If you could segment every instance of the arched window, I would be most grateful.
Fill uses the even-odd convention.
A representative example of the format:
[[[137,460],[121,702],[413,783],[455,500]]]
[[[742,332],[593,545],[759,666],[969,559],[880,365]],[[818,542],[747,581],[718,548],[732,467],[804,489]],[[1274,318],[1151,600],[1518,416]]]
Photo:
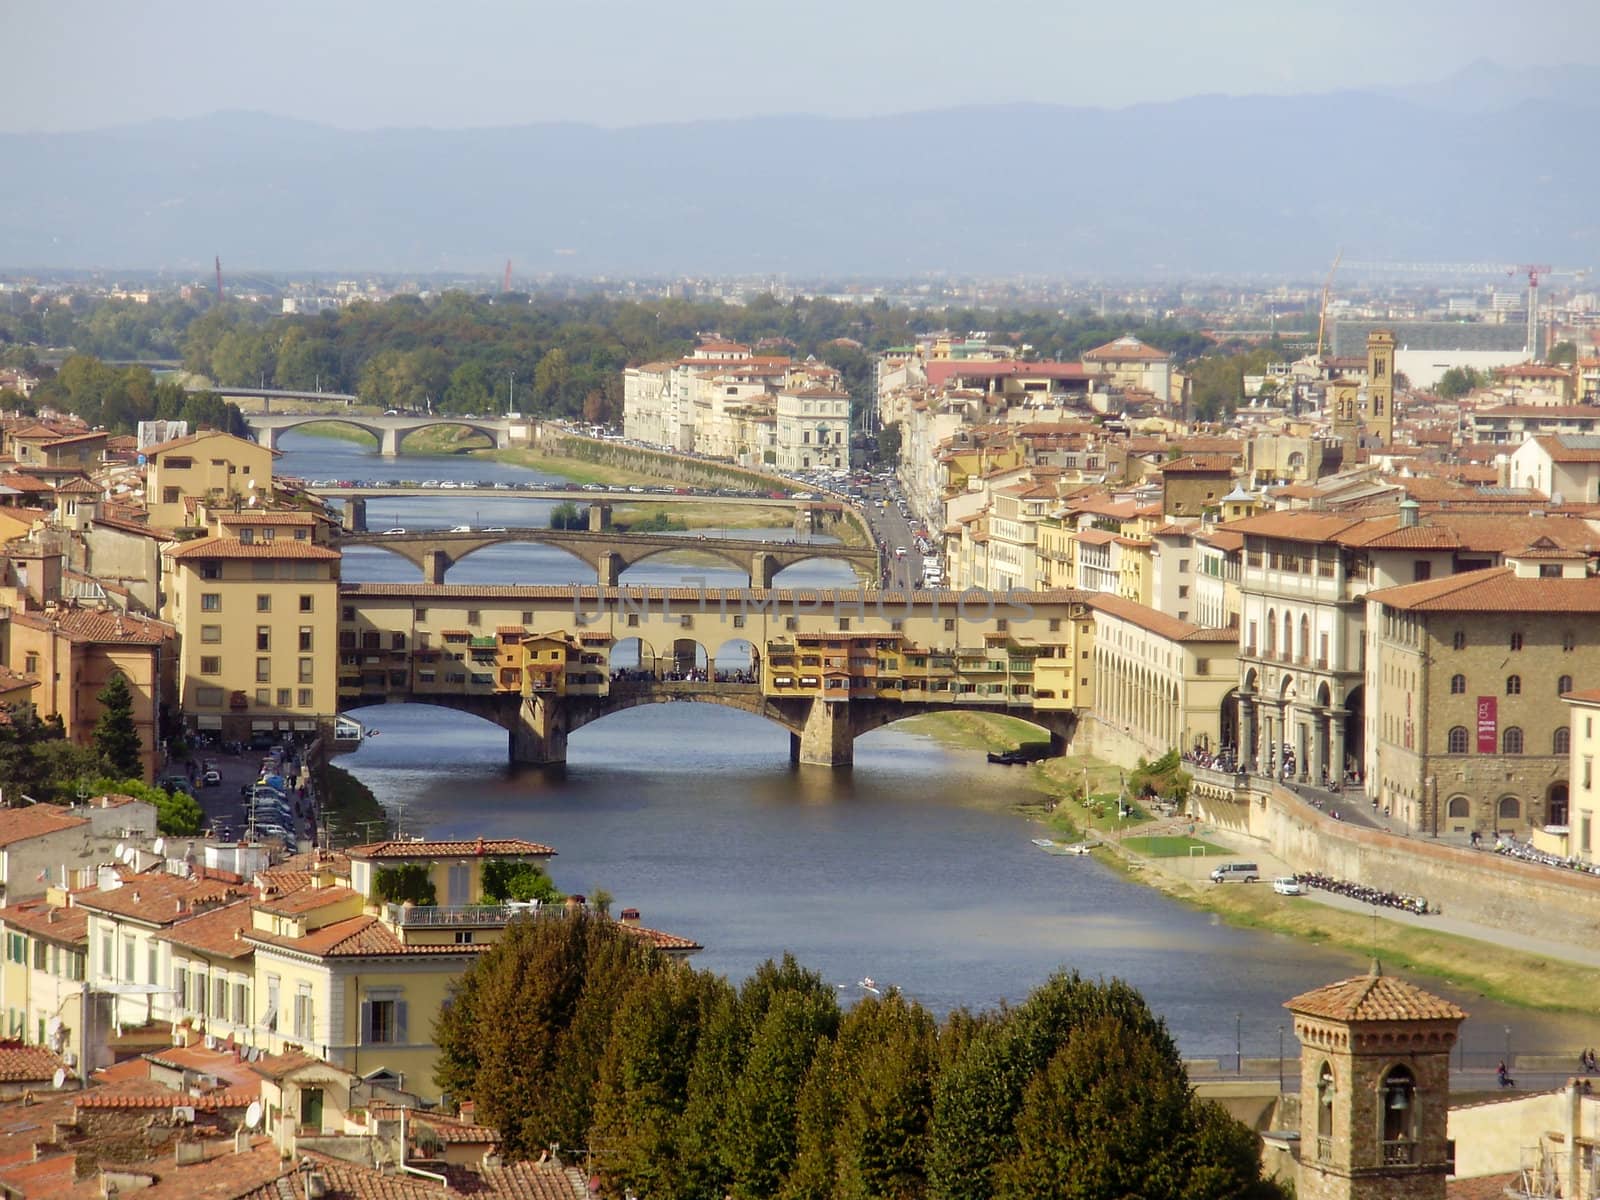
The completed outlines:
[[[1469,731],[1465,726],[1455,726],[1450,729],[1448,736],[1448,753],[1455,754],[1464,754],[1468,752]]]
[[[1523,650],[1523,635],[1520,631],[1511,633],[1509,641],[1510,650],[1515,652]]]
[[[1317,1086],[1317,1134],[1319,1141],[1319,1157],[1327,1157],[1328,1149],[1324,1143],[1333,1137],[1333,1117],[1336,1092],[1335,1079],[1331,1064],[1325,1061],[1320,1068]]]
[[[1522,683],[1520,675],[1512,675],[1507,677],[1505,685],[1505,694],[1509,696],[1516,695],[1520,695],[1522,690]]]
[[[1283,639],[1282,653],[1287,657],[1293,654],[1293,625],[1291,613],[1285,612],[1283,616],[1283,627],[1282,631]]]
[[[1417,1161],[1417,1132],[1420,1127],[1415,1079],[1405,1066],[1395,1066],[1385,1076],[1380,1090],[1381,1102],[1380,1121],[1383,1165],[1401,1165]]]
[[[1303,660],[1308,657],[1310,649],[1310,629],[1309,620],[1306,615],[1302,615],[1300,621],[1298,651],[1299,658]]]
[[[1470,814],[1470,802],[1466,796],[1454,796],[1448,802],[1447,816],[1451,819],[1467,819]]]
[[[1505,796],[1498,803],[1498,819],[1509,821],[1516,821],[1520,819],[1520,801],[1515,796]]]
[[[1461,674],[1456,674],[1452,676],[1450,684],[1450,692],[1454,695],[1465,694],[1466,690],[1466,683],[1465,676]]]
[[[1551,785],[1547,797],[1546,824],[1552,826],[1566,826],[1569,820],[1569,791],[1567,783],[1558,783]]]
[[[1567,755],[1570,751],[1570,729],[1564,726],[1555,729],[1552,739],[1552,753],[1556,755]]]
[[[1266,618],[1266,641],[1265,650],[1268,655],[1274,654],[1276,648],[1277,632],[1276,615],[1275,610],[1269,609]]]
[[[1573,681],[1572,676],[1568,675],[1563,675],[1558,678],[1556,690],[1556,694],[1560,696],[1572,691]]]
[[[1523,733],[1520,727],[1511,726],[1505,729],[1502,735],[1502,753],[1509,755],[1521,755],[1524,751],[1524,744]]]
[[[1453,635],[1452,646],[1454,650],[1461,650],[1465,648],[1466,644],[1466,634],[1462,631],[1456,631]]]

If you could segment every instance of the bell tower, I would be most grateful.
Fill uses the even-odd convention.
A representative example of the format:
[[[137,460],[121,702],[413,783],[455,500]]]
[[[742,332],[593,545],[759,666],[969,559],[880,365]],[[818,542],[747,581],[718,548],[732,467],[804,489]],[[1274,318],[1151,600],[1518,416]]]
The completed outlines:
[[[1392,445],[1393,424],[1395,336],[1391,331],[1378,329],[1370,332],[1367,341],[1367,388],[1366,427],[1379,447],[1387,449]]]
[[[1369,974],[1316,988],[1287,1002],[1301,1046],[1301,1124],[1297,1192],[1301,1200],[1444,1200],[1452,1156],[1446,1137],[1449,1056],[1466,1013],[1453,1004],[1402,981],[1384,976],[1376,959]]]
[[[1349,452],[1359,446],[1360,418],[1358,395],[1359,383],[1355,378],[1341,377],[1332,381],[1330,387],[1331,395],[1330,410],[1332,435],[1346,447],[1346,463],[1352,461]]]

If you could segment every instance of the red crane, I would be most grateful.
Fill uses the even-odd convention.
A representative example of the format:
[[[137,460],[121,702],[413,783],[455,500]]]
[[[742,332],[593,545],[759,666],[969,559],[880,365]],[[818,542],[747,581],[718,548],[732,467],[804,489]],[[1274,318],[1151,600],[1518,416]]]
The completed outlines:
[[[1528,280],[1527,324],[1527,351],[1531,359],[1538,359],[1541,355],[1538,333],[1538,284],[1540,275],[1547,275],[1553,271],[1553,266],[1546,264],[1519,264],[1508,270],[1508,276],[1526,272]]]
[[[502,293],[511,291],[512,262],[509,258],[506,262],[502,282]]]
[[[219,304],[223,299],[223,288],[222,271],[220,261],[220,256],[216,256],[215,261],[215,283],[216,297]]]

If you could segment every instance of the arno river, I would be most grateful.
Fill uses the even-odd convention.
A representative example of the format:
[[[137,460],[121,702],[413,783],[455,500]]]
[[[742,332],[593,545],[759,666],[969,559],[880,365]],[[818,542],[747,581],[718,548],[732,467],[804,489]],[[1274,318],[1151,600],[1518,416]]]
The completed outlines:
[[[740,979],[762,960],[788,949],[855,998],[862,977],[898,987],[938,1012],[1019,1000],[1057,968],[1124,978],[1141,990],[1190,1056],[1233,1057],[1238,1030],[1247,1056],[1275,1056],[1282,1026],[1291,1058],[1296,1046],[1282,1001],[1306,989],[1365,970],[1363,960],[1267,933],[1236,929],[1116,875],[1091,859],[1047,856],[1028,841],[1041,831],[1012,808],[1029,798],[1015,772],[892,727],[860,738],[852,771],[790,766],[786,731],[752,716],[708,705],[675,704],[619,712],[574,734],[565,770],[508,769],[504,731],[471,717],[422,705],[384,706],[355,714],[379,734],[338,761],[373,789],[412,835],[525,837],[557,847],[551,875],[567,891],[612,893],[617,907],[638,906],[646,924],[692,937],[706,946],[694,964]],[[346,443],[288,433],[277,471],[310,479],[526,480],[542,478],[533,471],[463,458],[381,457]],[[1592,1024],[1515,1011],[1423,978],[1469,1011],[1464,1048],[1480,1063],[1498,1058],[1509,1034],[1513,1051],[1564,1050],[1596,1041]],[[550,504],[515,498],[462,498],[447,491],[368,503],[369,528],[544,524]],[[592,583],[593,572],[557,550],[507,545],[479,552],[451,569],[447,582]],[[420,578],[416,567],[381,550],[360,548],[345,555],[344,578],[400,582]],[[742,574],[657,558],[624,575],[625,582],[667,583],[694,575],[712,585],[744,585]],[[816,562],[786,571],[778,585],[850,584],[848,567]]]

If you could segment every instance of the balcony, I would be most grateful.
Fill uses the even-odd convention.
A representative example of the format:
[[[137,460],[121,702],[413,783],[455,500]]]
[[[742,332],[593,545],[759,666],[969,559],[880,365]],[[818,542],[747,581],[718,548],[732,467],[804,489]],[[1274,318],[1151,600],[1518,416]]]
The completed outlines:
[[[1316,1156],[1318,1161],[1328,1162],[1332,1160],[1332,1138],[1327,1136],[1317,1136],[1316,1141]]]
[[[1409,1140],[1382,1142],[1382,1161],[1384,1166],[1401,1166],[1414,1165],[1417,1161],[1417,1143]]]
[[[501,927],[525,907],[495,904],[490,905],[410,906],[390,903],[385,906],[386,920],[399,927]]]

